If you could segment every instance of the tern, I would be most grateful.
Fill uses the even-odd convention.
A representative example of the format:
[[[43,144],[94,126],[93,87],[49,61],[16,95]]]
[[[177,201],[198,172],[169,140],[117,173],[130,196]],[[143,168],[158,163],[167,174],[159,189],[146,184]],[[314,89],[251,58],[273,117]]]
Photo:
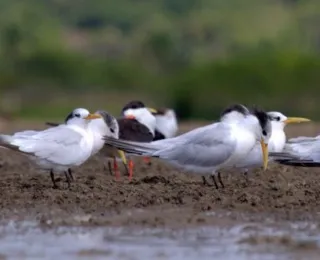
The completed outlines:
[[[26,155],[40,168],[45,170],[49,170],[52,182],[53,182],[53,188],[57,188],[57,187],[54,177],[54,172],[64,172],[67,178],[69,188],[70,186],[70,181],[67,174],[69,169],[75,166],[79,166],[85,162],[91,156],[93,149],[94,137],[92,132],[88,127],[90,121],[102,117],[98,114],[90,114],[88,110],[83,108],[78,108],[68,115],[65,125],[64,124],[41,131],[28,131],[18,132],[12,135],[0,135],[0,146],[13,150]]]
[[[143,102],[136,100],[134,100],[129,102],[123,107],[121,112],[122,116],[119,118],[115,118],[105,111],[99,110],[96,112],[102,116],[101,120],[93,122],[89,125],[95,136],[94,147],[94,153],[101,150],[101,153],[109,157],[113,157],[114,161],[114,168],[117,179],[119,175],[117,163],[115,156],[115,149],[111,148],[101,148],[104,144],[103,136],[110,136],[110,137],[133,141],[151,142],[153,139],[155,134],[156,120],[152,113],[156,113],[157,110],[145,106]],[[134,163],[130,158],[128,165],[129,169],[128,170],[129,179],[132,179]],[[125,166],[127,165],[125,154],[120,150],[118,150],[119,155]],[[60,125],[57,123],[47,122],[46,125],[55,126]],[[111,167],[110,162],[108,162],[109,169],[111,172]]]
[[[125,155],[123,151],[111,148],[107,149],[104,145],[104,141],[102,138],[105,136],[110,136],[118,139],[119,133],[119,126],[116,118],[111,115],[111,114],[104,110],[97,110],[94,114],[100,114],[101,118],[93,120],[89,123],[88,128],[93,133],[94,139],[92,154],[92,156],[99,152],[108,158],[113,158],[113,166],[115,173],[117,179],[120,175],[117,160],[117,156],[121,156],[120,157],[127,171],[127,163]],[[46,122],[47,125],[52,126],[56,126],[61,125],[58,123]],[[111,163],[109,159],[108,161],[109,172],[112,172],[111,167]],[[71,169],[68,170],[68,171],[72,178]],[[68,116],[65,120],[65,125],[68,121]]]
[[[177,167],[200,174],[211,174],[225,168],[231,168],[245,158],[254,147],[257,141],[260,142],[263,155],[263,168],[266,169],[268,164],[268,144],[271,134],[271,124],[268,116],[265,112],[255,108],[251,113],[234,123],[219,122],[195,129],[179,136],[167,139],[145,143],[132,142],[109,137],[105,137],[106,144],[136,155],[160,158]]]
[[[299,117],[288,117],[280,112],[272,111],[267,113],[271,122],[272,132],[269,142],[268,148],[270,152],[274,152],[278,153],[283,151],[286,141],[286,135],[284,129],[287,124],[294,123],[310,122],[311,120],[307,118]],[[243,169],[244,173],[247,173],[250,168],[260,167],[263,158],[262,155],[261,150],[258,143],[257,143],[253,150],[249,153],[245,159],[235,166],[235,168],[239,168]],[[274,158],[271,156],[269,156],[270,162]]]
[[[220,115],[220,122],[222,122],[232,124],[236,123],[240,120],[243,120],[246,116],[250,114],[250,112],[248,108],[241,104],[233,104],[226,108]],[[217,190],[219,188],[215,178],[216,174],[221,185],[223,189],[224,185],[221,178],[221,173],[220,171],[216,172],[218,173],[214,172],[210,176]],[[211,186],[210,185],[206,179],[205,176],[202,176],[203,184],[209,186]]]

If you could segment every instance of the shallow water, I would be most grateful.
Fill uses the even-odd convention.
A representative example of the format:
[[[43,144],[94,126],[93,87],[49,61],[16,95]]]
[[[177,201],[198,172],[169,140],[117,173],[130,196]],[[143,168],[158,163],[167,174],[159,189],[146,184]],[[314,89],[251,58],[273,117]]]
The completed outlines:
[[[11,222],[0,227],[0,259],[92,259],[96,260],[105,259],[173,259],[177,260],[181,259],[222,259],[226,260],[257,259],[265,260],[280,259],[318,259],[319,254],[320,236],[317,224],[300,222],[293,223],[245,224],[239,224],[220,227],[216,226],[191,228],[175,230],[140,228],[113,228],[99,227],[93,228],[65,227],[42,229],[32,222]]]

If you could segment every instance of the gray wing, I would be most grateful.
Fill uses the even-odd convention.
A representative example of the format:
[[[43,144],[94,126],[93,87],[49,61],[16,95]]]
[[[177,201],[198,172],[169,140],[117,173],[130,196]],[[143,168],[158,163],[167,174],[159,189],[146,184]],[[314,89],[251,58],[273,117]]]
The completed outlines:
[[[226,161],[234,151],[236,143],[234,142],[234,138],[231,134],[230,128],[227,124],[218,123],[197,129],[183,135],[173,138],[170,146],[167,148],[159,150],[153,153],[152,156],[158,157],[167,160],[171,161],[174,163],[182,165],[191,165],[197,167],[214,167]]]
[[[316,140],[318,141],[309,142],[295,143],[289,144],[289,143],[285,145],[285,147],[283,151],[288,153],[299,158],[299,159],[308,160],[319,161],[320,163],[320,140]]]
[[[79,133],[65,126],[57,126],[59,127],[50,128],[46,130],[42,131],[37,131],[33,134],[27,134],[23,135],[21,134],[10,136],[6,136],[4,135],[0,136],[1,144],[9,148],[13,149],[14,147],[19,151],[36,156],[36,157],[50,161],[50,162],[62,165],[66,165],[75,164],[78,160],[84,153],[80,146],[83,136]]]
[[[275,155],[276,161],[277,161],[283,164],[292,165],[298,166],[304,164],[303,165],[316,163],[320,163],[320,140],[315,140],[317,141],[311,141],[296,143],[287,143],[284,148],[283,152]],[[283,158],[287,155],[288,159]],[[290,156],[294,158],[290,159],[289,158]]]
[[[307,137],[303,136],[292,138],[287,141],[289,143],[296,143],[311,142],[315,141],[320,140],[320,134],[319,136],[313,137]]]

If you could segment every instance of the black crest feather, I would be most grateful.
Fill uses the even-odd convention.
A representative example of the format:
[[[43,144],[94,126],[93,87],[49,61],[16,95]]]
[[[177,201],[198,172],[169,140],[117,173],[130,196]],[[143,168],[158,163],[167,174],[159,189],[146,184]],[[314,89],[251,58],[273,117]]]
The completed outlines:
[[[145,106],[145,105],[142,101],[136,100],[132,100],[134,101],[131,101],[124,106],[122,110],[122,115],[123,113],[123,112],[129,109],[133,109],[144,108]]]
[[[236,111],[244,115],[246,115],[250,113],[250,112],[244,105],[240,104],[233,104],[228,107],[221,113],[220,117],[222,117],[227,114],[233,111]]]
[[[270,119],[269,118],[268,114],[264,111],[256,106],[252,108],[251,113],[257,117],[261,126],[262,129],[266,129],[267,126]]]

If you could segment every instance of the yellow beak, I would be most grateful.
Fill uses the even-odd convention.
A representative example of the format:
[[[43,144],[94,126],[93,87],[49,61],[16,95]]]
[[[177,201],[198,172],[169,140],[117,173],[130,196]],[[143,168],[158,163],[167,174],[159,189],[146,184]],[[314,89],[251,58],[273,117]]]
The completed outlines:
[[[299,117],[288,117],[287,120],[283,121],[286,123],[284,124],[295,123],[308,122],[312,121],[310,119]]]
[[[125,154],[122,150],[118,150],[118,152],[120,156],[121,159],[125,165],[127,165],[127,161],[125,155]]]
[[[148,110],[152,113],[157,113],[158,111],[157,110],[153,108],[147,107]]]
[[[268,165],[268,145],[262,140],[260,141],[263,157],[263,169],[266,170]]]
[[[95,119],[102,118],[102,116],[98,114],[89,114],[88,116],[83,119],[90,120]]]

